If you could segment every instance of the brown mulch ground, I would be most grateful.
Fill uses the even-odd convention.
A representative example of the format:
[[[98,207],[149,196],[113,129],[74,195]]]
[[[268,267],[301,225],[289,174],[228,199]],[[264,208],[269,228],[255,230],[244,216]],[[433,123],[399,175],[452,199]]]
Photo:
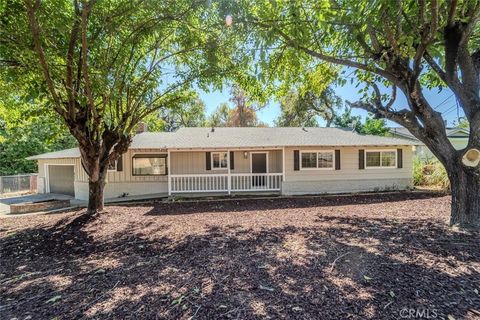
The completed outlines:
[[[426,193],[393,193],[340,197],[315,197],[263,200],[243,200],[108,207],[108,212],[90,221],[81,218],[82,211],[58,214],[0,219],[0,318],[37,319],[105,318],[160,319],[282,318],[287,319],[395,319],[413,314],[432,318],[480,319],[480,233],[454,231],[445,225],[449,210],[450,197]]]

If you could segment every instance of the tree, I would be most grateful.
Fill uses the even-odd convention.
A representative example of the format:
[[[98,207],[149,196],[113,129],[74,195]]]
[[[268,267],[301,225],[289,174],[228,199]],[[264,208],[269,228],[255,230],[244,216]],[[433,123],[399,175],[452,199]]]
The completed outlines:
[[[365,109],[377,117],[385,118],[402,125],[427,146],[446,168],[452,187],[452,199],[450,225],[480,228],[480,82],[478,73],[480,69],[480,50],[478,46],[480,5],[479,1],[391,0],[360,1],[346,0],[318,1],[264,1],[240,0],[225,8],[234,18],[232,32],[254,34],[252,43],[255,48],[264,48],[263,53],[255,57],[259,72],[268,73],[274,63],[282,65],[281,79],[289,79],[282,73],[301,63],[313,69],[320,65],[329,65],[353,70],[353,80],[366,85],[363,98],[352,104],[353,107]],[[448,139],[442,115],[423,94],[425,88],[448,87],[455,95],[470,125],[470,138],[466,149],[456,151]],[[393,106],[398,92],[405,96],[407,105],[400,109]],[[320,77],[315,77],[318,83]]]
[[[229,122],[230,111],[231,111],[229,106],[228,103],[221,103],[216,109],[210,116],[208,121],[208,125],[212,127],[226,127]]]
[[[77,143],[69,133],[66,127],[48,105],[46,101],[22,101],[10,96],[10,94],[0,89],[0,175],[7,175],[23,173],[32,173],[37,172],[36,162],[27,160],[25,158],[37,154],[75,147]]]
[[[230,101],[234,104],[233,108],[229,111],[229,118],[227,122],[227,126],[234,127],[249,127],[258,126],[259,122],[256,113],[263,106],[258,105],[248,97],[243,89],[236,85],[234,85],[231,90],[231,96]]]
[[[317,94],[311,91],[302,94],[298,92],[294,91],[289,92],[284,99],[282,99],[280,104],[281,110],[281,114],[275,122],[277,126],[309,126],[313,127],[318,126],[317,116],[324,119],[327,127],[330,127],[338,109],[339,109],[342,104],[341,98],[336,95],[332,88],[328,87],[320,93],[322,94]]]
[[[456,127],[465,129],[469,129],[469,124],[468,120],[464,119],[466,118],[461,118],[458,123]]]
[[[361,116],[353,116],[351,113],[353,109],[346,107],[343,113],[334,117],[332,122],[335,127],[346,128],[350,128],[358,133],[363,134],[377,135],[381,136],[385,136],[389,134],[389,130],[384,119],[376,119],[368,116],[363,124]]]
[[[163,123],[163,127],[162,130],[170,132],[175,131],[181,127],[202,127],[206,125],[205,104],[201,99],[196,96],[191,99],[173,108],[167,108],[160,110],[159,117]]]
[[[357,132],[360,133],[362,129],[361,118],[360,116],[354,116],[350,113],[352,113],[352,109],[346,106],[343,112],[343,113],[337,115],[333,118],[332,122],[335,127],[345,128],[349,128],[353,129]]]
[[[201,25],[207,19],[199,14],[203,1],[170,0],[160,2],[151,0],[112,0],[98,1],[94,0],[42,2],[38,0],[11,0],[8,6],[1,7],[0,34],[2,45],[0,52],[0,62],[9,69],[5,72],[24,80],[42,96],[48,95],[50,106],[62,119],[78,143],[83,167],[89,177],[89,199],[87,213],[92,214],[103,210],[103,193],[108,164],[125,152],[130,144],[137,125],[143,119],[165,107],[174,107],[185,101],[185,93],[193,81],[217,77],[222,72],[214,67],[224,47],[217,45],[221,36],[209,33]],[[8,72],[13,68],[18,68],[13,72]]]
[[[382,136],[386,136],[389,135],[389,129],[386,125],[386,123],[385,119],[377,119],[367,116],[365,123],[363,125],[361,133],[366,134]]]
[[[247,96],[244,90],[237,86],[233,86],[231,90],[231,96],[230,101],[234,104],[232,108],[226,103],[222,103],[209,118],[208,125],[215,127],[252,127],[265,126],[267,125],[258,120],[256,113],[263,106],[261,106]]]

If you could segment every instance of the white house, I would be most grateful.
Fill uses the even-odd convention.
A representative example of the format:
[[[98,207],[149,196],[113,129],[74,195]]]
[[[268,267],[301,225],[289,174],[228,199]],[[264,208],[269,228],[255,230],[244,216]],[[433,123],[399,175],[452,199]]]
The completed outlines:
[[[335,128],[182,128],[175,132],[144,132],[136,135],[129,149],[116,163],[112,163],[108,171],[105,198],[114,198],[130,195],[146,195],[151,194],[168,196],[202,194],[275,193],[288,195],[299,194],[343,193],[380,190],[405,189],[412,187],[412,147],[417,143],[404,139],[356,134],[350,130]],[[82,167],[78,148],[32,156],[28,159],[38,160],[38,192],[68,194],[85,201],[88,197],[88,177]]]

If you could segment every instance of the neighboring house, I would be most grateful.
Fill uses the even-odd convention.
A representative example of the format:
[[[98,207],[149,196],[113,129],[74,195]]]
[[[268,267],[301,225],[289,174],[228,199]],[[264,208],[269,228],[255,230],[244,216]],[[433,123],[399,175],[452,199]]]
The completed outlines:
[[[306,194],[337,193],[401,189],[408,189],[412,183],[412,142],[404,139],[356,134],[348,130],[336,128],[182,128],[175,132],[167,133],[143,132],[135,136],[129,149],[116,163],[112,163],[108,171],[105,198],[114,198],[129,195],[190,195],[203,193],[220,194],[255,193]],[[57,193],[70,194],[85,201],[88,197],[88,177],[82,167],[78,148],[39,155],[28,159],[38,160],[38,189],[40,193]]]
[[[434,158],[434,156],[428,148],[419,140],[409,132],[406,128],[400,127],[390,128],[390,134],[394,137],[407,139],[413,142],[417,145],[414,148],[414,155],[424,159]],[[450,141],[455,149],[459,150],[464,148],[467,146],[469,138],[469,130],[462,128],[447,128],[446,130],[447,136]]]

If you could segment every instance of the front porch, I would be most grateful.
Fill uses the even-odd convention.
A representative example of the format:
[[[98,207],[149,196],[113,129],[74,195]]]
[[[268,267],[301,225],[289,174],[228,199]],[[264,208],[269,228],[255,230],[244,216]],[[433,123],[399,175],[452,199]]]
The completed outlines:
[[[284,179],[284,149],[252,150],[236,149],[238,150],[225,150],[185,151],[181,150],[169,151],[168,158],[168,195],[203,193],[223,193],[227,194],[238,193],[280,193]]]

